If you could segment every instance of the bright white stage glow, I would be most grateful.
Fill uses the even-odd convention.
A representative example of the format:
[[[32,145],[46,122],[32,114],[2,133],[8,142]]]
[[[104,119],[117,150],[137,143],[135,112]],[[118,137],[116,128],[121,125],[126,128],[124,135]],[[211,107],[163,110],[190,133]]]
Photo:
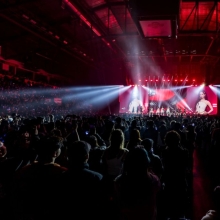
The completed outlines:
[[[137,85],[135,85],[133,91],[133,98],[138,97],[138,89]]]
[[[209,85],[210,89],[215,93],[216,93],[219,98],[220,96],[220,88],[219,90],[220,85],[218,86],[214,85],[216,86]]]
[[[69,100],[76,98],[81,99],[85,98],[86,99],[90,99],[90,97],[93,98],[93,96],[100,95],[101,91],[102,92],[108,91],[112,89],[121,87],[121,85],[116,85],[114,86],[96,86],[92,87],[92,86],[87,87],[83,87],[79,88],[80,87],[72,88],[71,87],[71,91],[69,91],[70,94],[65,96],[64,99]]]
[[[174,90],[174,92],[176,96],[178,101],[180,101],[180,102],[182,106],[183,107],[187,108],[189,111],[193,111],[192,110],[182,97]]]
[[[111,100],[112,101],[117,98],[118,98],[119,91],[119,87],[114,87],[116,88],[107,89],[103,89],[99,91],[100,93],[100,95],[96,96],[95,97],[88,100],[88,102],[92,104],[93,103],[97,103],[95,104],[101,103],[99,104],[107,102],[108,104]]]
[[[199,93],[200,92],[204,89],[205,85],[206,84],[203,84],[201,85],[195,88],[197,89],[193,90],[196,92],[194,93],[198,95]]]

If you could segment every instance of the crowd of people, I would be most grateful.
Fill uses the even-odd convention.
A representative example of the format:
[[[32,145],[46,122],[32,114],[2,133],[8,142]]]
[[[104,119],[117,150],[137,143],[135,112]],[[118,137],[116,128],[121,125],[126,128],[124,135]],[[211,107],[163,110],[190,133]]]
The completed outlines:
[[[61,115],[66,115],[72,113],[72,112],[84,114],[92,114],[94,110],[93,111],[93,106],[87,103],[82,99],[73,96],[69,101],[65,101],[65,95],[70,94],[65,89],[46,85],[38,83],[34,84],[26,80],[22,80],[5,77],[0,77],[0,115],[10,115],[13,113],[21,114],[26,117],[30,115],[35,116],[39,116],[52,114],[57,117]]]
[[[193,116],[177,117],[138,115],[115,115],[71,114],[70,108],[65,111],[55,112],[61,117],[57,117],[50,111],[51,105],[41,106],[41,100],[46,97],[35,95],[34,88],[27,93],[24,85],[8,80],[1,80],[0,85],[1,114],[0,123],[0,202],[1,218],[5,220],[72,219],[91,219],[143,220],[191,219],[192,204],[193,154],[196,148],[208,158],[209,164],[209,169],[212,179],[214,191],[214,205],[213,210],[204,210],[203,220],[220,219],[220,195],[219,191],[220,179],[219,145],[220,141],[220,118],[213,116]],[[35,104],[40,114],[23,108],[25,102]],[[57,97],[56,89],[53,94],[49,93],[50,97]],[[3,111],[9,107],[11,111]]]
[[[220,181],[218,154],[219,156],[220,129],[219,118],[206,116],[200,117],[150,117],[146,116],[140,117],[127,115],[123,117],[114,115],[102,116],[92,116],[68,115],[55,121],[53,114],[46,117],[23,117],[15,114],[11,116],[2,116],[0,127],[0,206],[2,219],[28,219],[32,220],[45,218],[52,219],[69,219],[73,218],[82,219],[90,218],[127,220],[140,219],[165,219],[190,218],[189,208],[192,197],[192,176],[193,152],[196,147],[209,156],[214,184],[218,186]],[[204,219],[211,219],[206,216],[219,215],[219,189],[216,187],[216,209],[208,212]]]

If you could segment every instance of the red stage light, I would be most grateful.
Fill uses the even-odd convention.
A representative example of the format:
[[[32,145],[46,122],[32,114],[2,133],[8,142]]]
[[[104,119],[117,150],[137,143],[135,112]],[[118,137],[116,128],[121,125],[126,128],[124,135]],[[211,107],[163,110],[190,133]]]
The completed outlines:
[[[164,79],[163,81],[165,81]]]
[[[195,81],[195,79],[192,80]]]
[[[177,82],[177,79],[174,80]]]
[[[184,81],[182,79],[179,81]]]
[[[139,81],[141,81],[140,79]]]
[[[170,81],[169,79],[168,81]]]
[[[147,81],[149,80],[144,80]]]
[[[158,81],[157,79],[156,81]]]
[[[153,81],[152,79],[151,81]]]

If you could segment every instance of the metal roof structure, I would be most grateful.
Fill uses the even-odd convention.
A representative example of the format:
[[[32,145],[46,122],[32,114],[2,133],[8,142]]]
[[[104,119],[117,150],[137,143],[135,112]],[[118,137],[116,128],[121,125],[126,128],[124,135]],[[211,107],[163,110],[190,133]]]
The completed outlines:
[[[62,0],[0,0],[0,36],[1,56],[6,60],[16,60],[23,63],[25,68],[34,71],[42,69],[51,74],[68,78],[70,83],[75,84],[126,84],[151,77],[184,78],[190,79],[195,78],[215,83],[220,81],[218,71],[220,63],[220,40],[219,36],[220,24],[220,1],[176,0],[156,0],[152,1],[140,0]]]

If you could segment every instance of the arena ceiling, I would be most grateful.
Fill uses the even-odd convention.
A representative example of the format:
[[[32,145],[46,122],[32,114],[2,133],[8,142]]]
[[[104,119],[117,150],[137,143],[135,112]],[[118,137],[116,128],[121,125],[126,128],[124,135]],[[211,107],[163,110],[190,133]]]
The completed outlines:
[[[85,78],[92,83],[110,84],[115,83],[128,83],[155,77],[200,78],[215,82],[219,80],[218,68],[220,64],[220,41],[219,37],[220,11],[220,1],[158,0],[151,1],[141,0],[64,0],[0,0],[0,24],[1,32],[0,37],[1,55],[6,59],[13,59],[24,63],[26,67],[33,70],[42,69],[50,73],[69,77],[75,83],[85,83]]]

